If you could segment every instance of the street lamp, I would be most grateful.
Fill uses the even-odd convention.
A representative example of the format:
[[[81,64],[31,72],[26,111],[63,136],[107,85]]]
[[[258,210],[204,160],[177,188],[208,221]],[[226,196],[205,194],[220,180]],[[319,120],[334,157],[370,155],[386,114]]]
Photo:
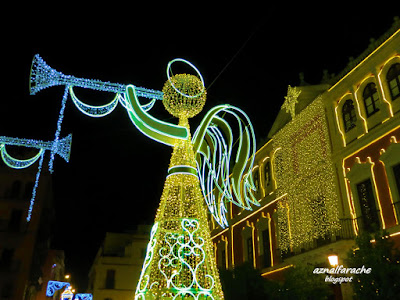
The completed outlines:
[[[334,267],[338,266],[338,255],[336,254],[331,254],[333,255],[329,255],[328,258],[329,262],[332,267]]]

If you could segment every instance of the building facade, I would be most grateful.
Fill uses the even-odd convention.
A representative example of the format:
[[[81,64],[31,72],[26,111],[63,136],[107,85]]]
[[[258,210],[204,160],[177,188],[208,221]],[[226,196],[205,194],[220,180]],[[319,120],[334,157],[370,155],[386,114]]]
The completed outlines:
[[[33,167],[19,170],[11,169],[1,162],[0,167],[0,299],[32,299],[42,287],[41,271],[49,246],[50,231],[53,213],[53,197],[51,176],[44,170],[38,188],[30,222],[26,221],[37,170]]]
[[[136,233],[106,233],[104,241],[96,256],[89,273],[89,285],[88,292],[93,295],[93,299],[110,300],[129,300],[134,298],[137,283],[139,278],[146,252],[147,245],[150,235],[151,226],[143,225],[139,225]]]
[[[268,136],[270,140],[257,151],[254,164],[253,174],[257,190],[255,194],[260,206],[254,206],[252,211],[243,210],[233,205],[229,207],[228,219],[229,227],[224,230],[211,220],[212,234],[218,265],[222,268],[232,268],[248,261],[267,278],[282,278],[285,270],[293,266],[310,263],[316,266],[328,266],[328,254],[337,253],[341,265],[347,253],[355,244],[354,237],[363,231],[386,230],[400,249],[400,143],[400,22],[397,17],[392,27],[381,39],[372,42],[369,48],[340,74],[317,85],[289,86],[287,95]],[[342,294],[347,294],[346,285],[342,285]]]

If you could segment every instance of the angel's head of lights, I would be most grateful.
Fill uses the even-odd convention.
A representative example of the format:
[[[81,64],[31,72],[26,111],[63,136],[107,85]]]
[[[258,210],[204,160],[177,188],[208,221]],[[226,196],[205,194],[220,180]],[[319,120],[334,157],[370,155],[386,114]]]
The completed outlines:
[[[167,72],[168,79],[164,85],[163,90],[163,103],[167,111],[175,117],[187,119],[193,117],[202,111],[206,100],[206,92],[203,79],[196,67],[187,61],[182,59],[175,59],[168,63]],[[196,71],[197,75],[182,74],[172,75],[171,66],[173,62],[182,62],[190,66]]]

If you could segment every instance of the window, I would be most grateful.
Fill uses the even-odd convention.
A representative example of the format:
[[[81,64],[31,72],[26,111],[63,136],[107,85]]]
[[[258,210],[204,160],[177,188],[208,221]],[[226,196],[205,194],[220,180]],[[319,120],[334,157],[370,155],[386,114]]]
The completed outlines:
[[[11,192],[10,197],[13,198],[19,198],[21,187],[21,181],[17,180],[18,181],[13,182],[11,189]]]
[[[226,267],[226,252],[224,248],[221,252],[221,266],[224,270]]]
[[[8,229],[13,232],[19,232],[20,230],[22,217],[23,215],[23,211],[18,209],[13,209],[11,213],[11,216],[8,225]]]
[[[2,251],[0,259],[0,270],[3,269],[7,270],[10,268],[14,254],[14,249],[3,248]]]
[[[34,182],[28,182],[25,184],[25,188],[23,194],[23,198],[27,200],[31,198],[32,197],[32,193],[34,186]]]
[[[109,269],[106,274],[106,279],[105,288],[108,289],[114,289],[115,285],[115,270]]]
[[[268,187],[270,185],[271,181],[271,165],[269,160],[265,163],[264,167],[265,179],[265,186]]]
[[[247,255],[248,261],[252,263],[253,261],[253,246],[252,237],[248,237],[250,238],[247,238],[246,243],[247,241]]]
[[[400,64],[396,63],[389,69],[386,77],[390,92],[392,101],[400,97]]]
[[[356,114],[354,106],[353,101],[349,99],[344,104],[342,108],[342,113],[343,121],[345,132],[347,132],[351,130],[352,128],[356,127],[356,120],[357,122]]]
[[[371,181],[372,180],[368,179],[358,184],[357,185],[357,191],[361,210],[361,214],[362,228],[367,231],[372,232],[378,229],[379,227],[378,214],[375,203],[375,198],[373,192]]]
[[[256,190],[257,193],[259,190],[259,175],[258,168],[253,174],[254,183]]]
[[[270,244],[270,240],[269,231],[270,230],[266,229],[262,231],[263,258],[263,267],[267,267],[271,266],[271,259]]]
[[[398,164],[394,166],[393,165],[393,170],[394,176],[396,181],[397,189],[399,193],[400,194],[400,163]],[[399,194],[399,198],[400,196]]]
[[[380,109],[377,107],[377,103],[379,99],[379,98],[375,83],[369,83],[365,88],[363,92],[363,98],[366,111],[367,115],[367,117],[369,117],[376,113]]]

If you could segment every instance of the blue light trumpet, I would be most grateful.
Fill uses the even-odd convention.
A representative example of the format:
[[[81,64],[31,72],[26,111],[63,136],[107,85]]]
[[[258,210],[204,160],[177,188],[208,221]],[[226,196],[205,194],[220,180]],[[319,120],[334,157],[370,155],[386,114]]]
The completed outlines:
[[[4,136],[0,136],[0,149],[1,155],[3,160],[9,167],[17,169],[27,168],[38,160],[41,155],[45,150],[49,150],[53,153],[57,154],[61,157],[67,162],[69,162],[72,139],[72,134],[69,135],[59,140],[49,141],[45,141],[30,139],[8,137]],[[39,153],[32,158],[24,160],[17,159],[10,156],[7,152],[5,146],[7,145],[20,146],[39,149]]]
[[[127,85],[117,83],[105,82],[99,80],[80,78],[70,75],[66,75],[52,68],[41,58],[39,54],[36,54],[33,59],[31,68],[30,79],[30,94],[34,95],[38,92],[49,87],[61,85],[68,86],[73,86],[92,89],[95,90],[116,93],[125,93]],[[151,99],[163,100],[163,92],[155,90],[139,87],[135,87],[138,96]]]

